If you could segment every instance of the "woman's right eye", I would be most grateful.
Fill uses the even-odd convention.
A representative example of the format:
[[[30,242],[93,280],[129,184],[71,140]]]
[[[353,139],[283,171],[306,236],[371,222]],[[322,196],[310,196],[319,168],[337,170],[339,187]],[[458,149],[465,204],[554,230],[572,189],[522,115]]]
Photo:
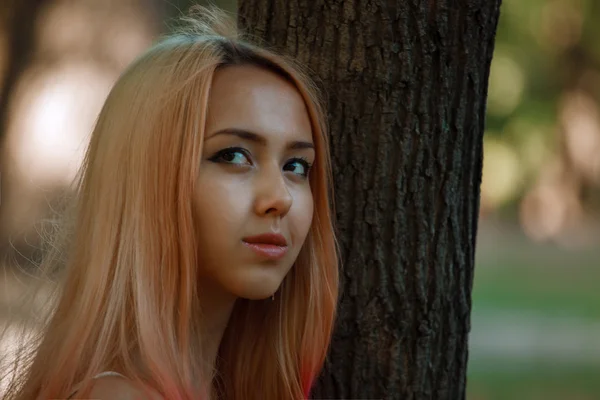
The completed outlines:
[[[229,148],[219,151],[208,160],[215,162],[219,162],[237,165],[251,165],[250,157],[245,149],[239,148]]]

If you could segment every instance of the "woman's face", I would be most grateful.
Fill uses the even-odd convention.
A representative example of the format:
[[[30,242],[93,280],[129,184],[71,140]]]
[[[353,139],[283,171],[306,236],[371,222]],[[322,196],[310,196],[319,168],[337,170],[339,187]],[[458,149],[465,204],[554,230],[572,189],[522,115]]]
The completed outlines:
[[[313,214],[313,201],[308,175],[315,156],[313,145],[311,123],[302,97],[293,85],[273,72],[254,66],[229,66],[218,70],[215,74],[210,94],[203,152],[195,196],[195,210],[200,252],[199,257],[200,278],[204,284],[213,285],[212,289],[221,289],[237,297],[252,299],[266,298],[274,294],[294,263],[309,231]]]

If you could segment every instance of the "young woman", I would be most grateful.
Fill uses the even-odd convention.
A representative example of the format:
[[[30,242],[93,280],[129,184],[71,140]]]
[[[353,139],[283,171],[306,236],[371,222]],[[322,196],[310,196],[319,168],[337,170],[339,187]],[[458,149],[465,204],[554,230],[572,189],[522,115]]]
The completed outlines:
[[[183,30],[153,46],[124,72],[108,96],[93,132],[77,188],[77,200],[64,242],[44,262],[45,271],[58,269],[60,284],[57,299],[40,334],[22,348],[7,395],[8,400],[63,398],[122,399],[301,399],[307,397],[312,383],[322,366],[329,344],[338,293],[338,262],[330,208],[331,182],[325,119],[313,85],[289,60],[240,39],[228,18],[215,10],[199,9]]]

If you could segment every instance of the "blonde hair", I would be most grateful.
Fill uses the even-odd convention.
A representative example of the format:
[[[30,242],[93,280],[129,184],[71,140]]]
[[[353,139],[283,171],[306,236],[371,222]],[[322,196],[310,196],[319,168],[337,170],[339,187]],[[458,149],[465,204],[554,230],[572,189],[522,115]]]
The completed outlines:
[[[225,65],[256,65],[272,71],[292,82],[305,100],[312,125],[316,156],[310,179],[314,202],[313,223],[296,263],[283,282],[275,302],[238,299],[220,345],[215,378],[216,393],[220,399],[299,399],[307,397],[314,379],[322,367],[330,341],[338,294],[338,257],[332,222],[331,195],[331,172],[324,113],[314,85],[290,60],[241,39],[230,18],[215,9],[198,8],[185,20],[187,26],[153,46],[124,72],[107,98],[92,135],[77,186],[77,201],[64,240],[43,262],[42,271],[60,276],[55,301],[42,328],[21,347],[13,368],[14,378],[8,387],[7,400],[66,397],[77,383],[83,382],[83,393],[91,388],[92,375],[106,369],[115,370],[170,399],[196,399],[209,391],[196,383],[204,368],[197,340],[202,332],[202,312],[197,293],[197,246],[194,233],[192,201],[201,155],[208,99],[214,72]]]

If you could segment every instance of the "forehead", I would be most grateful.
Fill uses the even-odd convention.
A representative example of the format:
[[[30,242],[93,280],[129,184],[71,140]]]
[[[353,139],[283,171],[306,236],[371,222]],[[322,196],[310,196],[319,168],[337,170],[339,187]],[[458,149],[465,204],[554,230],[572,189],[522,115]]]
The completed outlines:
[[[229,66],[219,69],[215,72],[211,88],[208,105],[207,126],[207,135],[220,130],[230,128],[244,129],[264,135],[268,138],[273,137],[300,139],[312,141],[312,132],[310,118],[303,97],[295,86],[290,82],[276,73],[263,68],[249,65]]]

